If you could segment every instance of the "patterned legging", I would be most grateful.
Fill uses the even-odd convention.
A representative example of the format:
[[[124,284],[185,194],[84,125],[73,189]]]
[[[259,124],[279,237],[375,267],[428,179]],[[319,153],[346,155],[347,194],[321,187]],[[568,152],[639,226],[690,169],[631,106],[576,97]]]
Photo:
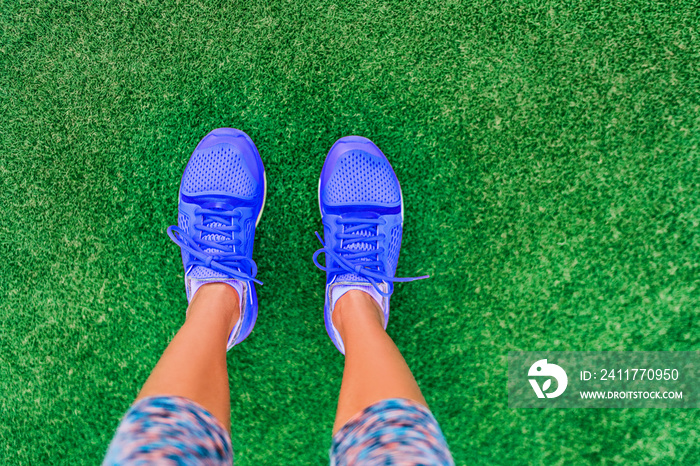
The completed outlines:
[[[199,405],[186,398],[162,396],[143,399],[133,405],[124,417],[108,450],[103,465],[185,464],[212,465],[230,465],[233,461],[233,451],[229,434],[219,421]],[[444,437],[436,420],[427,408],[415,402],[404,399],[389,399],[373,404],[347,422],[333,437],[330,455],[331,465],[454,465],[453,461]]]

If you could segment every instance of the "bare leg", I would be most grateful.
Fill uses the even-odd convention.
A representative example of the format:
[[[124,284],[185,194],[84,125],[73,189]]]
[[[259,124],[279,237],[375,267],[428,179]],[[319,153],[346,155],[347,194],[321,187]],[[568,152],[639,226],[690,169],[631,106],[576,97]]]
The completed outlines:
[[[367,294],[358,290],[352,290],[343,295],[336,303],[333,313],[333,323],[343,339],[346,351],[344,371],[333,432],[337,432],[350,418],[367,407],[383,399],[396,398],[406,398],[428,406],[410,370],[397,347],[385,331],[382,324],[383,317],[379,305]]]
[[[151,396],[167,395],[185,397],[201,405],[216,417],[230,431],[230,399],[226,359],[226,346],[228,337],[240,314],[239,298],[235,289],[224,283],[205,284],[196,292],[189,306],[186,321],[166,349],[138,395],[137,400]]]

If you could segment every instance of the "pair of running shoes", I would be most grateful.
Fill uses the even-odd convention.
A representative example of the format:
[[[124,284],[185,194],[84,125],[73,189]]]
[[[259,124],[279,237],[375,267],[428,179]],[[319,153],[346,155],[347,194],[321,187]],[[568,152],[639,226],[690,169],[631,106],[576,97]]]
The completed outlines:
[[[206,135],[195,148],[184,171],[179,190],[178,225],[168,227],[168,235],[181,248],[187,298],[191,300],[198,288],[207,283],[224,281],[237,290],[241,305],[241,317],[228,338],[227,350],[243,341],[252,331],[259,312],[255,284],[263,284],[256,278],[257,268],[252,258],[255,229],[261,217],[265,203],[267,182],[261,157],[251,138],[242,131],[231,128],[219,128]],[[344,344],[330,317],[336,301],[347,291],[357,289],[367,292],[377,301],[383,311],[385,329],[389,316],[389,300],[396,282],[409,281],[428,277],[399,278],[395,276],[401,242],[403,219],[403,201],[399,182],[387,158],[371,140],[357,136],[347,136],[336,141],[327,155],[319,181],[318,195],[324,230],[324,239],[315,233],[323,247],[314,253],[313,262],[327,275],[324,314],[326,329],[337,349],[344,354]],[[325,265],[319,264],[318,256],[325,252]]]

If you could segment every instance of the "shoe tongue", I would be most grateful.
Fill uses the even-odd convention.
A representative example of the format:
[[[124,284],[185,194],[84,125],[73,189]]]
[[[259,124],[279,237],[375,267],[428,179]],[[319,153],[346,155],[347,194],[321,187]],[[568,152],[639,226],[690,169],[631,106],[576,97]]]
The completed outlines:
[[[342,247],[350,251],[359,252],[372,251],[377,249],[376,241],[365,241],[351,242],[351,244],[344,244],[348,240],[343,240]],[[337,281],[354,282],[363,282],[367,283],[369,281],[355,273],[348,273],[337,276]],[[353,234],[363,237],[372,237],[377,235],[376,226],[372,226],[370,227],[355,231]],[[356,263],[370,262],[375,259],[372,257],[363,257],[352,261]],[[344,225],[345,229],[353,225]],[[358,223],[362,223],[362,219],[358,219]]]
[[[226,278],[227,275],[209,268],[201,266],[197,266],[189,273],[190,278],[201,279]],[[208,234],[203,234],[201,238],[206,241],[219,244],[220,242],[230,240],[231,238],[224,235],[212,233],[206,233]],[[204,252],[216,255],[222,252],[228,252],[235,251],[235,247],[222,245],[222,249],[210,248],[203,249]],[[216,229],[227,226],[232,226],[217,222],[207,223],[207,226]],[[236,233],[232,233],[235,237]]]
[[[221,234],[208,233],[201,236],[202,239],[209,242],[214,243],[220,243],[220,242],[229,240],[232,238]],[[230,252],[235,249],[230,246],[224,246],[223,244],[221,249],[210,248],[204,249],[204,252],[211,253]],[[230,226],[219,222],[214,222],[207,224],[208,227],[216,229],[219,229],[223,227]]]
[[[338,275],[336,279],[337,282],[341,282],[362,283],[368,283],[370,282],[366,279],[354,273],[345,273],[347,274]]]
[[[332,287],[330,291],[331,305],[331,313],[334,308],[337,300],[349,291],[354,290],[362,291],[370,295],[377,303],[384,312],[385,308],[385,299],[373,286],[364,284],[360,285],[356,284],[347,285],[343,284],[337,284]]]

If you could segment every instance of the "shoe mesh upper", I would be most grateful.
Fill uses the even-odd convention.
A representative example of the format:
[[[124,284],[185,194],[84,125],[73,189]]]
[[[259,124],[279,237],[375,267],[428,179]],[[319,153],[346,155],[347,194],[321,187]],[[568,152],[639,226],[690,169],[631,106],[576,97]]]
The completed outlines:
[[[390,243],[388,253],[388,261],[395,271],[400,250],[402,230],[400,226],[396,226],[392,229]]]
[[[246,243],[249,244],[253,241],[252,232],[253,227],[254,223],[252,220],[247,220],[245,223],[245,235]]]
[[[196,151],[192,156],[183,175],[183,191],[190,194],[211,191],[222,192],[241,197],[251,197],[255,194],[256,186],[255,182],[244,168],[240,153],[227,144],[219,144],[203,150]]]
[[[189,221],[187,216],[183,214],[180,213],[178,216],[178,224],[179,228],[181,228],[186,235],[189,231]]]
[[[398,182],[388,161],[372,156],[364,151],[352,151],[341,159],[325,190],[325,201],[332,204],[357,203],[369,202],[374,203],[394,204],[400,201],[400,192]]]

